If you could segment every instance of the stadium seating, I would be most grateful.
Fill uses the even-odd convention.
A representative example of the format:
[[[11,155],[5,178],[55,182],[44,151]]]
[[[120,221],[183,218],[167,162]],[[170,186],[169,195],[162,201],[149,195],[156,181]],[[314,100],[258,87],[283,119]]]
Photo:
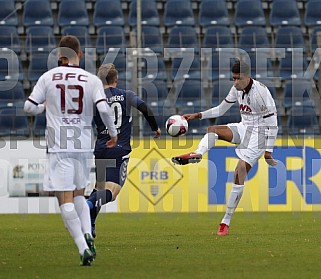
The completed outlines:
[[[314,108],[310,106],[305,106],[299,105],[301,106],[293,106],[290,111],[289,113],[287,125],[288,134],[294,135],[319,135],[320,133],[320,129],[319,120],[316,114],[316,112]]]
[[[234,23],[237,27],[241,27],[250,25],[265,26],[266,22],[264,12],[262,7],[262,3],[261,1],[253,0],[239,0],[236,4]]]
[[[142,0],[141,3],[141,17],[142,23],[143,25],[156,26],[160,26],[160,19],[155,0]],[[137,4],[136,0],[132,0],[130,4],[129,9],[128,22],[129,26],[134,27],[137,25],[137,16],[136,12],[137,8]]]
[[[92,47],[90,35],[87,27],[85,26],[66,26],[66,27],[62,29],[62,35],[72,35],[77,37],[78,38],[83,51],[84,52],[85,52],[85,48],[88,48]]]
[[[32,26],[28,28],[27,35],[25,43],[25,52],[28,54],[39,52],[47,53],[51,51],[53,49],[57,47],[56,42],[52,28],[48,26]]]
[[[226,79],[230,78],[231,73],[230,72],[230,65],[232,61],[230,61],[230,63],[226,60],[225,60],[224,56],[220,55],[220,53],[213,53],[210,60],[209,59],[206,68],[206,75],[208,79],[212,81],[216,81],[220,79]]]
[[[274,0],[272,3],[270,15],[270,22],[271,26],[277,27],[281,25],[290,25],[299,26],[301,25],[301,21],[299,12],[297,4],[297,1],[285,0]]]
[[[269,48],[271,47],[268,39],[267,33],[265,27],[244,27],[241,31],[239,41],[239,48],[241,48],[247,52],[252,52],[259,48]],[[267,49],[266,52],[270,53],[270,50]],[[256,1],[258,0],[254,0],[252,1]]]
[[[151,107],[155,115],[163,115],[165,105],[168,109],[169,105],[169,102],[165,100],[168,98],[168,91],[167,86],[165,81],[161,80],[156,80],[152,82],[146,82],[146,81],[142,83],[142,98],[146,103],[149,107]]]
[[[281,59],[279,69],[279,76],[281,80],[287,80],[300,78],[298,79],[310,79],[309,75],[304,76],[304,73],[307,69],[308,64],[307,61],[307,57],[297,56],[291,54],[293,53],[287,53],[285,57]]]
[[[74,0],[65,0],[60,3],[59,7],[58,18],[58,26],[63,27],[71,25],[75,25],[88,26],[89,24],[89,19],[88,14],[85,3],[84,1]]]
[[[223,26],[213,26],[207,28],[205,33],[204,36],[202,48],[211,48],[210,52],[212,52],[212,50],[217,51],[228,48],[234,48],[234,44],[231,32],[229,27]]]
[[[1,89],[0,94],[0,107],[6,107],[12,105],[18,105],[22,106],[24,102],[26,97],[25,96],[24,90],[22,85],[19,81],[13,88],[7,90]]]
[[[47,71],[48,71],[48,65],[47,67],[48,59],[48,55],[46,54],[33,54],[29,63],[28,72],[28,76],[27,74],[28,79],[32,84],[36,82],[40,77],[41,75]]]
[[[304,25],[308,27],[320,26],[321,24],[321,1],[319,0],[308,0],[306,4],[304,18]]]
[[[2,51],[5,51],[6,49],[10,49],[19,55],[21,51],[21,49],[20,44],[21,44],[17,29],[15,26],[0,26],[0,46]]]
[[[98,27],[106,25],[118,26],[122,26],[123,27],[125,23],[124,18],[123,12],[121,6],[121,2],[118,0],[100,0],[95,3],[95,5],[93,17],[93,21],[94,25]]]
[[[199,45],[197,36],[196,32],[194,28],[189,26],[176,26],[171,29],[171,30],[169,34],[168,43],[168,48],[177,48],[176,50],[174,49],[168,49],[169,52],[173,53],[186,50],[186,48],[193,48],[195,53],[199,52]]]
[[[283,107],[286,109],[286,113],[288,113],[288,110],[295,105],[298,106],[302,105],[315,107],[315,103],[313,95],[313,90],[311,82],[313,82],[310,80],[300,79],[296,79],[286,83],[284,91],[285,91],[282,103]]]
[[[194,57],[194,58],[191,62],[190,59],[173,58],[172,62],[171,71],[171,76],[172,80],[190,79],[199,80],[200,80],[201,76],[201,67],[200,60],[198,57]]]
[[[149,58],[147,55],[146,59],[142,59],[143,66],[142,67],[142,78],[145,80],[162,80],[167,81],[168,77],[168,76],[164,60],[162,57],[157,57],[157,61],[156,64],[154,60],[149,60]]]
[[[285,48],[286,51],[290,52],[295,48],[302,48],[306,52],[306,48],[304,39],[302,31],[299,27],[293,26],[283,26],[285,27],[280,27],[277,31],[275,41],[275,47],[278,48]]]
[[[224,100],[229,92],[233,85],[233,83],[231,80],[227,79],[221,79],[216,82],[215,82],[212,90],[211,99],[211,107],[215,107],[216,106]]]
[[[43,113],[35,116],[33,126],[33,136],[38,137],[44,136],[45,135],[46,127],[46,115],[47,114]]]
[[[10,81],[14,82],[23,80],[24,76],[21,60],[20,61],[19,57],[12,57],[12,61],[10,57],[7,59],[4,57],[0,59],[0,80],[3,81]],[[2,89],[6,89],[4,88],[2,86]],[[10,62],[10,67],[9,65]]]
[[[1,25],[5,25],[18,26],[18,17],[14,1],[2,0],[0,0],[0,8],[1,6],[0,13],[0,23]]]
[[[251,63],[251,75],[257,79],[264,79],[271,78],[275,76],[271,59],[265,59],[265,57],[264,56],[259,54],[260,53],[249,53],[249,55]]]
[[[311,31],[310,38],[310,50],[312,54],[315,52],[316,48],[318,48],[318,35],[320,39],[319,38],[320,43],[319,47],[321,47],[321,25],[320,27],[316,27]]]
[[[22,21],[23,26],[26,27],[35,25],[48,26],[53,26],[54,22],[53,19],[52,10],[50,5],[50,1],[38,0],[30,0],[25,3],[23,12]]]
[[[192,8],[190,0],[172,0],[166,2],[164,10],[163,23],[165,27],[171,27],[177,25],[179,25],[194,26],[195,24],[194,14]]]
[[[186,79],[188,80],[184,80],[174,83],[176,102],[174,99],[175,105],[175,107],[180,108],[192,107],[192,108],[197,110],[198,111],[202,110],[202,109],[207,107],[208,103],[205,97],[205,96],[202,84],[201,84],[200,80],[194,80]]]
[[[118,26],[103,26],[98,29],[97,33],[96,46],[96,50],[99,55],[104,54],[105,54],[109,51],[116,51],[125,52],[126,45],[125,40],[124,31],[122,27]]]
[[[198,22],[201,27],[207,27],[215,25],[224,26],[229,26],[230,24],[229,16],[227,7],[226,2],[225,0],[202,0],[200,6]]]
[[[0,137],[12,137],[25,138],[30,136],[30,132],[29,123],[27,117],[24,113],[22,107],[11,106],[7,106],[0,109]]]
[[[164,49],[163,43],[162,36],[160,32],[160,28],[155,26],[148,26],[144,25],[143,27],[142,25],[142,49],[143,47],[146,51],[150,50],[158,54],[163,54],[163,47]]]

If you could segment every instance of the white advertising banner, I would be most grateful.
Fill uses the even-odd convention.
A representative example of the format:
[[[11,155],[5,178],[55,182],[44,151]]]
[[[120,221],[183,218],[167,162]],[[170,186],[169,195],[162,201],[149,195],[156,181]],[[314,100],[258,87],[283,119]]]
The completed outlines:
[[[59,213],[59,207],[56,199],[52,193],[43,191],[43,183],[47,161],[45,141],[38,138],[31,140],[8,140],[0,139],[0,150],[1,154],[0,158],[0,213]],[[113,202],[102,208],[102,211],[113,212],[117,212],[117,202]],[[95,175],[94,168],[92,168],[91,177],[91,184],[86,187],[86,194],[89,194],[95,183]]]

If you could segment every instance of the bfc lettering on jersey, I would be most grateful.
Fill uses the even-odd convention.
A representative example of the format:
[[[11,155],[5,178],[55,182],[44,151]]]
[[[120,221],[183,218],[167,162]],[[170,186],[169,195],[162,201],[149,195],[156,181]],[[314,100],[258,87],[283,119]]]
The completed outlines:
[[[87,82],[88,75],[87,77],[87,75],[72,73],[53,73],[52,77],[52,81],[63,80],[68,80],[75,79],[81,82]]]

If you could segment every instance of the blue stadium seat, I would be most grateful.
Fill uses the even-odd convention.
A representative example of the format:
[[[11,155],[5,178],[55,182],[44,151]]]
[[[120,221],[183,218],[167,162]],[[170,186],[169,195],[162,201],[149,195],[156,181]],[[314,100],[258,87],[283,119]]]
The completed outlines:
[[[47,71],[48,71],[48,56],[47,54],[43,54],[39,53],[41,54],[34,54],[31,56],[31,60],[29,61],[28,72],[28,76],[27,74],[28,79],[32,84],[36,82],[40,77],[41,75]]]
[[[251,63],[251,73],[253,77],[257,79],[260,79],[265,78],[263,79],[272,78],[275,76],[271,59],[266,59],[258,53],[249,53],[249,55]],[[262,58],[263,58],[265,59],[261,59]]]
[[[313,29],[310,34],[310,49],[312,53],[313,54],[318,46],[317,41],[318,43],[318,37],[319,35],[321,39],[321,26],[319,27],[317,27],[313,28]]]
[[[103,26],[99,28],[98,27],[96,45],[96,50],[98,54],[105,54],[109,51],[117,51],[118,48],[120,52],[125,52],[126,45],[124,33],[124,29],[122,27],[118,26]]]
[[[50,1],[36,0],[30,0],[25,3],[23,12],[22,21],[23,26],[26,27],[35,25],[48,26],[53,26],[54,23]]]
[[[165,102],[168,97],[168,89],[165,81],[161,80],[155,80],[152,82],[146,82],[146,81],[142,83],[142,98],[146,103],[153,111],[155,115],[163,115],[164,113],[164,107],[167,103],[167,108],[169,103],[170,102]]]
[[[46,26],[32,26],[28,28],[26,41],[25,42],[25,50],[27,54],[29,54],[39,52],[43,52],[47,53],[51,51],[53,49],[57,47],[52,27]]]
[[[227,7],[226,2],[225,0],[204,0],[200,3],[199,16],[199,25],[203,27],[208,27],[213,25],[228,26],[230,25],[230,23],[228,11]]]
[[[266,25],[266,22],[264,13],[261,1],[253,0],[244,0],[236,2],[236,7],[234,21],[235,26],[240,27],[251,25],[264,26]]]
[[[194,14],[192,9],[191,2],[190,0],[172,0],[166,2],[164,10],[163,23],[165,27],[171,27],[177,25],[179,25],[194,26],[195,24]]]
[[[46,126],[46,115],[45,113],[41,113],[41,114],[36,115],[34,119],[33,128],[33,136],[38,137],[45,136]]]
[[[296,78],[303,79],[310,79],[310,75],[304,76],[304,73],[307,69],[308,64],[307,62],[307,58],[305,55],[302,60],[300,57],[296,56],[291,53],[286,53],[286,56],[280,60],[279,69],[279,75],[280,79],[286,81],[284,80],[298,79]]]
[[[179,58],[175,58],[172,60],[171,71],[171,76],[172,80],[176,80],[175,81],[183,79],[193,79],[200,80],[201,76],[201,65],[199,57],[194,57],[193,61],[192,59],[192,64],[190,64],[191,62],[186,59]]]
[[[275,47],[278,48],[284,48],[288,52],[292,52],[294,47],[295,48],[302,48],[304,52],[305,50],[306,52],[306,48],[304,39],[302,31],[299,27],[295,26],[283,26],[285,27],[280,27],[277,31],[275,39]]]
[[[20,104],[20,106],[23,106],[25,99],[26,99],[23,87],[20,81],[12,88],[7,90],[1,89],[0,92],[0,107],[7,107],[7,106]]]
[[[211,27],[208,27],[205,32],[203,42],[203,48],[211,48],[210,52],[212,52],[212,50],[216,51],[220,51],[225,49],[228,48],[234,48],[234,44],[231,32],[229,27],[223,26],[215,26]]]
[[[215,124],[218,125],[225,125],[229,123],[237,123],[241,122],[241,118],[240,111],[238,103],[235,103],[224,115],[217,118],[216,119]]]
[[[231,65],[229,64],[233,62],[231,60],[230,63],[226,63],[226,61],[221,61],[225,58],[219,54],[221,53],[213,53],[211,58],[208,62],[207,67],[207,78],[212,81],[215,81],[221,79],[226,79],[230,78],[231,74]]]
[[[148,57],[145,58],[147,59],[142,59],[143,66],[142,69],[142,75],[143,79],[150,80],[162,80],[167,81],[168,77],[166,68],[164,60],[162,57],[157,57],[157,63],[154,63],[154,60],[151,60],[147,61]]]
[[[0,137],[12,137],[25,138],[30,136],[30,132],[29,123],[27,117],[23,111],[23,107],[9,106],[8,107],[2,108],[0,110]]]
[[[274,0],[272,3],[270,15],[270,24],[273,26],[277,27],[283,25],[290,25],[299,26],[301,25],[301,21],[299,12],[297,4],[297,1],[285,0]]]
[[[239,41],[239,48],[241,48],[247,52],[251,52],[256,51],[257,48],[271,48],[265,27],[243,27],[241,31]],[[266,52],[270,53],[270,50],[266,50]],[[258,0],[254,0],[252,1],[256,1]]]
[[[84,26],[68,26],[63,28],[61,34],[64,35],[72,35],[77,37],[80,43],[81,47],[84,53],[86,47],[88,48],[92,47],[91,38],[88,29],[88,27]]]
[[[160,33],[160,28],[155,26],[148,26],[144,25],[143,27],[142,25],[142,47],[147,50],[151,50],[156,53],[161,54],[163,53],[163,49],[164,49],[161,32]]]
[[[304,25],[308,27],[320,26],[321,24],[321,1],[319,0],[308,0],[306,4],[304,18]]]
[[[86,7],[85,1],[73,0],[65,0],[60,3],[59,7],[58,18],[58,25],[61,27],[72,25],[77,25],[88,26],[89,24],[89,19]]]
[[[299,79],[295,79],[286,83],[284,91],[285,91],[282,103],[283,106],[286,110],[286,112],[292,107],[296,105],[299,106],[304,105],[313,107],[315,106],[315,102],[313,96],[313,89],[312,84],[310,80]]]
[[[178,48],[180,52],[181,51],[185,51],[186,48],[193,48],[194,52],[198,53],[199,51],[199,44],[195,28],[188,26],[176,26],[171,29],[171,30],[169,34],[168,43],[168,48]],[[168,51],[173,53],[179,51],[177,50],[169,49]]]
[[[124,17],[122,9],[120,0],[100,0],[95,3],[93,18],[93,21],[94,25],[98,27],[106,25],[120,26],[124,26],[125,22],[124,21]]]
[[[22,81],[24,77],[23,70],[20,58],[18,56],[18,60],[17,61],[17,57],[12,57],[13,60],[2,58],[0,60],[0,80],[3,81],[9,81],[11,80],[13,82],[18,81]],[[10,70],[9,67],[9,62],[10,64]],[[6,88],[1,88],[4,89]]]
[[[15,53],[19,55],[21,51],[20,40],[17,29],[15,26],[0,26],[0,46],[2,51],[5,51],[6,49],[10,49],[14,51]]]
[[[212,90],[211,101],[211,107],[214,107],[220,104],[226,97],[233,85],[233,81],[232,81],[228,79],[221,79],[216,82],[215,82]]]
[[[174,84],[175,90],[175,95],[177,98],[175,102],[175,107],[179,107],[183,108],[190,107],[194,109],[197,107],[199,112],[202,108],[206,108],[208,103],[205,97],[205,93],[202,84],[200,80],[192,80],[189,79],[185,80],[180,81],[182,82],[177,82]]]
[[[301,105],[297,106],[293,106],[290,111],[288,117],[287,127],[288,129],[288,134],[293,135],[320,135],[320,129],[319,120],[316,114],[315,108],[314,108],[310,106],[304,106]]]
[[[141,15],[142,25],[156,26],[160,27],[160,21],[159,14],[157,8],[157,6],[155,0],[142,0],[141,3]],[[132,27],[136,27],[137,25],[137,16],[136,12],[137,8],[137,4],[136,0],[132,0],[129,7],[128,24]]]
[[[13,1],[4,0],[0,0],[0,8],[1,6],[0,13],[0,25],[7,25],[18,26],[18,19],[17,12],[15,6],[15,2]]]

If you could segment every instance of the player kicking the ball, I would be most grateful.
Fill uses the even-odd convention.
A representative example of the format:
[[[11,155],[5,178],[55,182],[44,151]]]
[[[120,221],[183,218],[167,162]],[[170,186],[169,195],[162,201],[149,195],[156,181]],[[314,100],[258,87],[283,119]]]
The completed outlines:
[[[276,165],[277,161],[273,159],[272,154],[273,149],[277,135],[278,128],[277,123],[277,110],[273,99],[267,87],[258,81],[251,78],[249,66],[243,62],[238,61],[232,66],[233,86],[227,96],[218,106],[202,112],[183,115],[187,120],[200,119],[215,118],[223,115],[235,102],[239,103],[242,121],[239,123],[232,123],[225,125],[216,125],[208,127],[207,133],[201,140],[196,151],[172,158],[172,162],[181,165],[200,162],[203,154],[213,147],[218,139],[237,144],[236,153],[239,158],[234,174],[234,183],[227,204],[226,212],[222,220],[217,233],[219,235],[228,235],[231,219],[243,194],[244,184],[245,178],[252,167],[259,159],[263,154],[267,163],[272,166]]]

